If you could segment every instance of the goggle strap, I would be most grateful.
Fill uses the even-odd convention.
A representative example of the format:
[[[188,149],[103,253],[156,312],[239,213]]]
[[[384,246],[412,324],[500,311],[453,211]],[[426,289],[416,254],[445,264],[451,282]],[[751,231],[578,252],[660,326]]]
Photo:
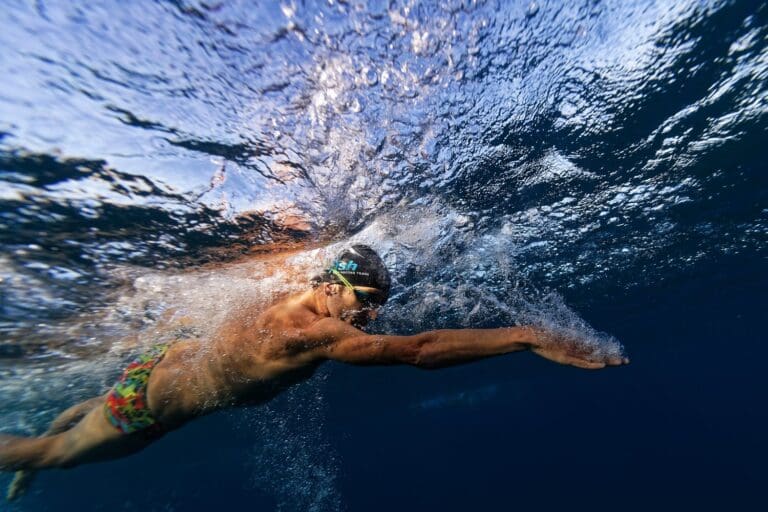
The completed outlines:
[[[335,276],[340,280],[343,285],[353,290],[354,290],[354,286],[337,270],[333,268],[332,268],[328,271]]]

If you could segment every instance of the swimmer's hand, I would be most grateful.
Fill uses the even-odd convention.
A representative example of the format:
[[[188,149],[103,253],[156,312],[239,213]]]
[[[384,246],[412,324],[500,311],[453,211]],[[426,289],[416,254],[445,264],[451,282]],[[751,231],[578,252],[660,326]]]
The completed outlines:
[[[531,347],[531,351],[545,358],[561,364],[570,365],[586,369],[601,369],[607,366],[618,366],[629,364],[629,358],[622,355],[604,353],[596,347],[591,347],[572,338],[565,336],[548,333],[539,337],[535,344]]]

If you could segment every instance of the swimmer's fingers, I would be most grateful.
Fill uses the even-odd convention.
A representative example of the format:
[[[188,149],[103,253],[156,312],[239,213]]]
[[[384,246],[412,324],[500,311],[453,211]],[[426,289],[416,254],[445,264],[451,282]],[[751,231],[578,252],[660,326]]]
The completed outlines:
[[[573,361],[572,364],[581,368],[585,368],[588,370],[598,370],[607,366],[620,366],[625,364],[629,364],[629,358],[619,355],[607,355],[592,354],[583,358],[579,358]]]
[[[575,360],[571,362],[571,365],[575,366],[579,368],[593,370],[605,368],[606,364],[602,362],[598,362],[579,360]]]
[[[560,364],[573,366],[590,369],[597,369],[603,367],[604,363],[597,361],[593,361],[581,354],[575,354],[570,351],[564,346],[553,345],[546,347],[537,347],[532,349],[533,352],[542,357]]]
[[[626,365],[630,363],[630,359],[628,357],[624,356],[614,356],[610,358],[609,357],[608,364],[612,366],[617,366]]]
[[[558,363],[585,369],[601,369],[607,366],[618,366],[629,363],[629,359],[622,356],[602,356],[592,353],[585,353],[576,346],[567,344],[552,344],[545,347],[536,347],[531,350],[541,356]]]
[[[601,358],[600,357],[580,360],[574,360],[571,364],[578,367],[586,369],[600,369],[609,366],[620,366],[629,363],[629,358],[622,356],[606,356]]]

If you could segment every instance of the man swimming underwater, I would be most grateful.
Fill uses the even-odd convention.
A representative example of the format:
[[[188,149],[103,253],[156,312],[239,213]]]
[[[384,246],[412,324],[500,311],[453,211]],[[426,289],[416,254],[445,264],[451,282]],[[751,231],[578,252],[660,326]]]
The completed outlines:
[[[386,302],[390,289],[390,275],[381,258],[367,245],[354,245],[341,253],[327,272],[313,279],[311,289],[283,299],[257,315],[247,310],[224,325],[210,343],[190,339],[156,345],[129,365],[108,394],[88,400],[61,413],[42,437],[19,437],[0,434],[0,469],[18,471],[8,493],[9,500],[21,493],[36,469],[65,468],[134,454],[164,434],[197,417],[228,407],[265,403],[290,386],[309,378],[324,361],[332,360],[358,365],[389,365],[406,364],[429,370],[526,349],[555,362],[592,369],[629,363],[628,358],[601,355],[567,338],[533,327],[513,327],[490,329],[436,330],[408,336],[366,334],[360,329],[377,316],[377,310]]]

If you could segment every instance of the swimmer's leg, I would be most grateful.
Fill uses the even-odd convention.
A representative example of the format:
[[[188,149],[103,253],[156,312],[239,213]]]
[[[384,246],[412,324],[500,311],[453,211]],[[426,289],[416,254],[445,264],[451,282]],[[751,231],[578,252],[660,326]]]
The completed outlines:
[[[106,395],[103,396],[95,397],[75,405],[69,408],[55,418],[43,436],[49,436],[61,433],[71,428],[93,409],[105,403]],[[6,497],[9,502],[16,499],[26,492],[33,480],[36,473],[33,469],[18,470],[9,486]]]
[[[86,414],[84,418],[70,429],[55,435],[40,437],[20,437],[0,434],[0,471],[73,467],[81,464],[119,458],[136,452],[148,445],[148,440],[141,433],[128,435],[122,433],[109,423],[102,407],[97,407]]]

